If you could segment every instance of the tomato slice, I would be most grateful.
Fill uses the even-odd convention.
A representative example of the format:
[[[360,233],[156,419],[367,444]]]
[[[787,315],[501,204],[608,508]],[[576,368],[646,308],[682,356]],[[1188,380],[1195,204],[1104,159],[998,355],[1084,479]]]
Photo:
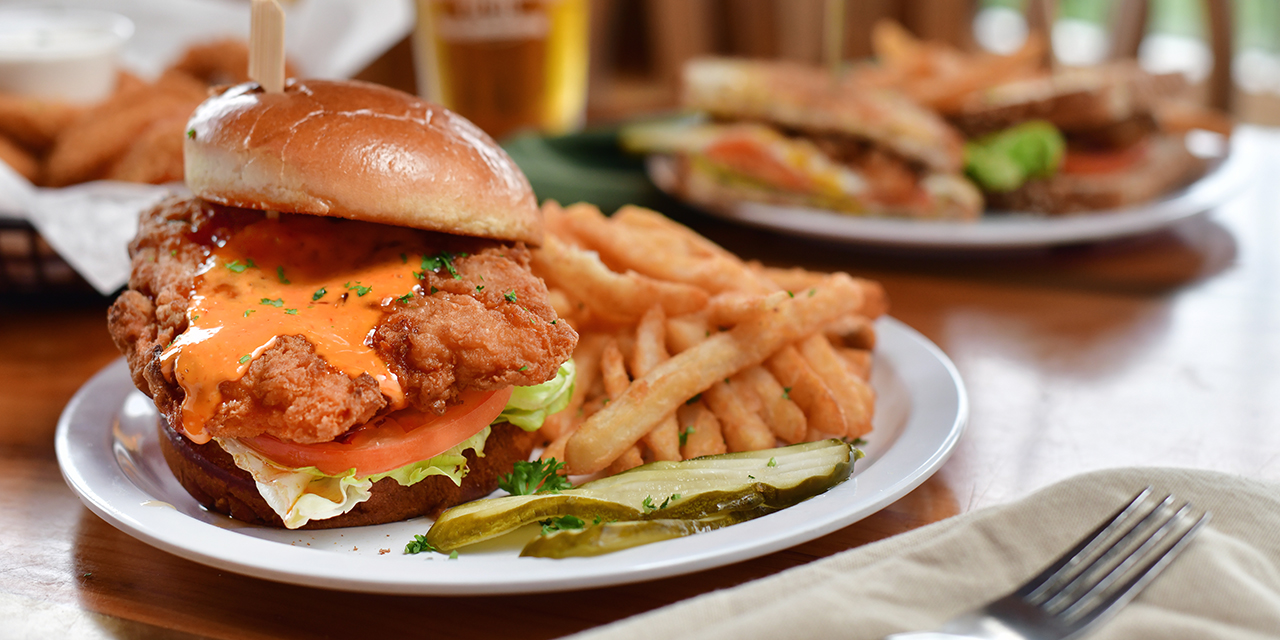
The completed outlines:
[[[1094,151],[1068,150],[1063,159],[1062,172],[1068,174],[1086,174],[1091,175],[1123,172],[1133,165],[1142,160],[1146,152],[1146,144],[1135,144],[1122,149],[1107,151]]]
[[[287,467],[314,467],[327,475],[341,475],[354,467],[357,477],[381,473],[436,456],[478,433],[501,413],[512,395],[513,388],[509,388],[488,392],[470,391],[461,394],[462,402],[447,409],[443,415],[427,414],[411,409],[401,410],[375,420],[332,442],[307,444],[285,442],[268,435],[243,439],[244,444],[272,461]]]
[[[812,180],[806,175],[775,157],[763,142],[748,135],[738,134],[727,134],[706,148],[703,153],[710,159],[745,175],[787,190],[803,192],[812,190]]]

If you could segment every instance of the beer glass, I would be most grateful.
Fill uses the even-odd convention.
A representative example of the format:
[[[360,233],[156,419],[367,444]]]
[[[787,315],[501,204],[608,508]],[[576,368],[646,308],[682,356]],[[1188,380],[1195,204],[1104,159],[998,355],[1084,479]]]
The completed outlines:
[[[552,134],[565,133],[581,126],[585,110],[587,75],[587,0],[418,0],[418,21],[414,44],[420,94],[469,118],[496,139],[520,130],[533,129]]]

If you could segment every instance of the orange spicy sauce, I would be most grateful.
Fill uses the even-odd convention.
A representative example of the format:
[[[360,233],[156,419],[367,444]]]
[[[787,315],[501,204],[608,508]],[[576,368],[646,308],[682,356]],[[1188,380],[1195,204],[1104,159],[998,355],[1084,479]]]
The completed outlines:
[[[172,371],[186,395],[182,407],[182,430],[197,444],[211,439],[203,426],[221,403],[220,383],[243,377],[253,359],[272,346],[279,335],[304,335],[314,345],[316,352],[331,366],[353,378],[367,372],[377,380],[392,409],[405,407],[404,390],[381,358],[366,342],[385,313],[384,308],[415,292],[422,247],[406,229],[302,215],[282,215],[277,219],[264,218],[243,228],[215,247],[198,273],[187,315],[189,326],[160,357],[166,371]]]

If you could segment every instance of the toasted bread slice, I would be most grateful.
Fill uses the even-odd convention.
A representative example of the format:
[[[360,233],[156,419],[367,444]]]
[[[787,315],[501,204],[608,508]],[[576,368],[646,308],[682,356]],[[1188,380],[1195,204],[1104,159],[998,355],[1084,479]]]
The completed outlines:
[[[796,63],[756,61],[741,59],[707,58],[690,61],[684,68],[684,105],[722,119],[762,121],[806,134],[841,134],[867,140],[890,150],[903,158],[942,173],[959,173],[963,162],[963,143],[958,133],[939,116],[921,107],[904,96],[888,90],[864,88],[847,82],[837,84],[824,69]]]
[[[971,96],[962,109],[949,119],[968,137],[975,137],[998,131],[1031,119],[1047,120],[1067,134],[1092,130],[1139,118],[1149,118],[1159,100],[1182,92],[1187,84],[1181,74],[1153,75],[1144,71],[1133,62],[1117,62],[1095,67],[1065,69],[1046,76],[1012,82]]]

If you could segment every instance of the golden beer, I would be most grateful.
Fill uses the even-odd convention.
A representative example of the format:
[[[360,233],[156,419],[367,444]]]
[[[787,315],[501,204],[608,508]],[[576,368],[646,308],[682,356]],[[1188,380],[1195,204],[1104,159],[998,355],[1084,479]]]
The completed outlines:
[[[528,127],[552,134],[569,132],[581,125],[585,109],[588,59],[587,38],[587,0],[418,0],[418,24],[414,43],[420,93],[467,117],[496,139]]]

